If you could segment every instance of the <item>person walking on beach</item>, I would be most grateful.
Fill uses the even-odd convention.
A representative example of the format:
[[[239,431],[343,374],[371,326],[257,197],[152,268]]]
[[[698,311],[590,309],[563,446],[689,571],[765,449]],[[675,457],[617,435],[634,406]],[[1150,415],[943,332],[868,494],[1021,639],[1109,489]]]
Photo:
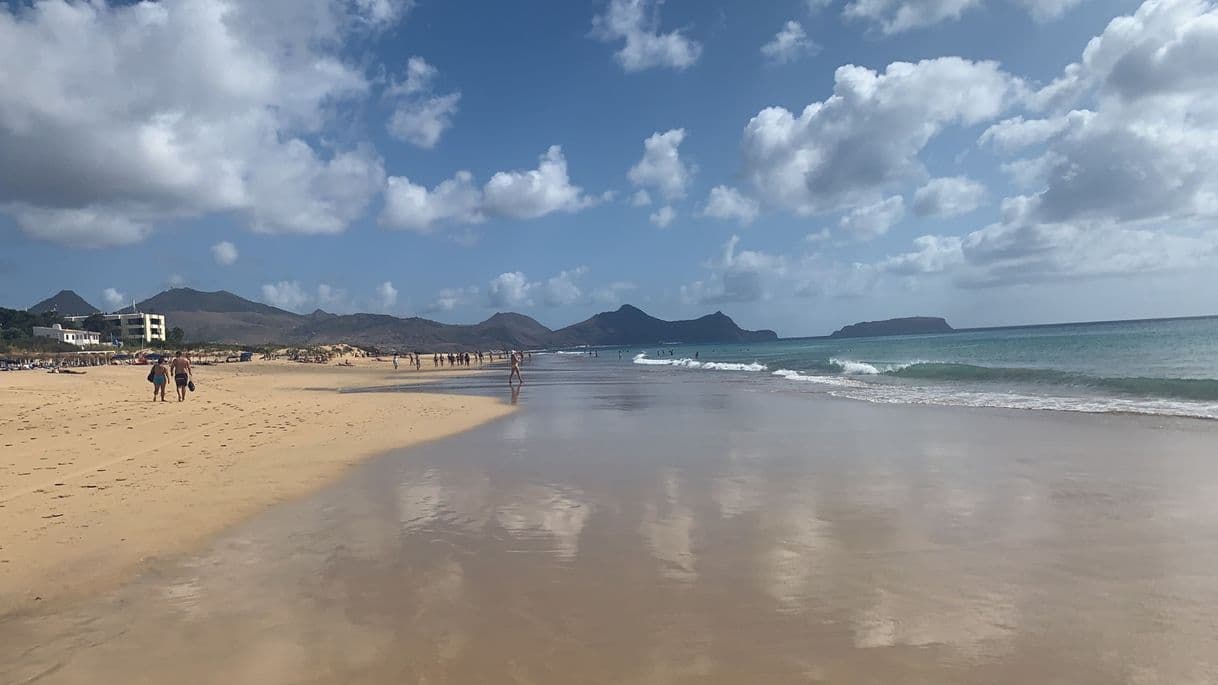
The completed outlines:
[[[165,402],[165,390],[167,385],[169,370],[159,358],[158,360],[152,367],[149,376],[154,386],[153,401],[156,402],[159,393],[161,402]]]
[[[189,359],[184,356],[182,351],[178,350],[170,365],[173,372],[179,402],[186,400],[187,389],[192,377],[192,369]]]
[[[521,369],[522,355],[514,351],[511,354],[511,370],[509,376],[509,385],[511,385],[514,377],[523,385],[523,380],[521,374]]]
[[[399,357],[396,351],[392,359],[393,367],[396,372],[399,367]]]

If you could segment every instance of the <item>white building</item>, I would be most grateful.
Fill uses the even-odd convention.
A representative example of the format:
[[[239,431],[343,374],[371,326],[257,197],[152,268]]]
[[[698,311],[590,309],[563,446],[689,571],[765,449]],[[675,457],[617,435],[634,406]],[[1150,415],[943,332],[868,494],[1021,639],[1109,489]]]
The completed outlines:
[[[100,345],[100,334],[96,332],[83,330],[64,329],[59,323],[49,327],[42,327],[36,326],[32,328],[34,337],[52,338],[62,342],[79,346]]]
[[[107,314],[102,315],[105,320],[116,324],[119,329],[119,334],[125,343],[140,344],[165,341],[167,332],[165,319],[163,315],[143,313],[135,313]],[[88,316],[71,316],[64,319],[74,323],[84,321]]]

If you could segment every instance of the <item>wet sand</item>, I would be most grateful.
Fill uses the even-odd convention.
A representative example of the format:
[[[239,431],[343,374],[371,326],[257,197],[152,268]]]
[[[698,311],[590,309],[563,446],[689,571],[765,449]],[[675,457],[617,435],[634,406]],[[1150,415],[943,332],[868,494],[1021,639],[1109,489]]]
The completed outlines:
[[[340,395],[339,389],[380,383],[435,380],[452,374],[393,370],[390,363],[358,358],[352,367],[263,361],[196,367],[196,391],[180,404],[169,387],[169,402],[152,402],[147,366],[87,367],[83,376],[26,371],[0,373],[0,615],[33,605],[94,593],[130,575],[144,559],[183,551],[246,516],[324,485],[354,463],[384,451],[450,435],[507,413],[508,407],[493,398],[443,395]]]
[[[203,683],[1088,683],[1173,684],[1218,682],[1218,432],[1210,422],[936,407],[879,406],[692,377],[586,373],[586,363],[544,359],[528,368],[515,414],[459,435],[365,462],[313,496],[275,507],[229,530],[204,550],[158,562],[137,580],[101,597],[48,611],[30,610],[0,619],[0,682],[81,683],[150,682]],[[501,383],[464,381],[464,391],[512,399]]]

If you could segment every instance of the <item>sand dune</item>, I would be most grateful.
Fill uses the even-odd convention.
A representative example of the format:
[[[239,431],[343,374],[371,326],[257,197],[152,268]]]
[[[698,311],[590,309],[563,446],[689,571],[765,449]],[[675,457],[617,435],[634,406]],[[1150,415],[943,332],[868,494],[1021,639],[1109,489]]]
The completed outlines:
[[[16,371],[0,375],[0,614],[94,590],[123,578],[144,559],[182,551],[222,528],[272,504],[311,491],[340,474],[346,466],[380,452],[450,435],[508,413],[511,408],[493,399],[433,394],[381,393],[339,394],[337,389],[433,379],[452,372],[393,370],[389,363],[356,358],[354,368],[267,361],[196,368],[197,391],[185,402],[152,403],[146,367],[97,367],[80,376]]]

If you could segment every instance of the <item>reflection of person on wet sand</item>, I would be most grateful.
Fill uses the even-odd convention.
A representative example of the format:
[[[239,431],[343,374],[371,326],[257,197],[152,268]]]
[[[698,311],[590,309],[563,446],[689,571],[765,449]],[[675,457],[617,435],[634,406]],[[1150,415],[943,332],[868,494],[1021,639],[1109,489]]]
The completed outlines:
[[[522,385],[510,385],[510,390],[511,394],[510,403],[513,405],[517,405]]]
[[[517,379],[522,385],[523,381],[521,374],[521,355],[518,353],[513,351],[511,354],[511,370],[509,376],[509,384],[512,383],[513,378]]]

